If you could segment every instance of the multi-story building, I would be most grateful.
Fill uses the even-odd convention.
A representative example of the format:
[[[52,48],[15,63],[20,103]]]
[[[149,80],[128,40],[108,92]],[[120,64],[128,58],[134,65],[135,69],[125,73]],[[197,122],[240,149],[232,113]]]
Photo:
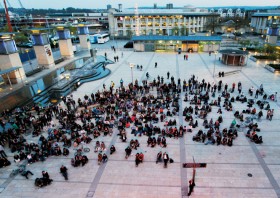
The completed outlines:
[[[245,11],[239,8],[237,9],[233,9],[231,8],[227,9],[220,8],[216,11],[219,13],[220,17],[224,18],[229,17],[236,17],[245,18],[246,14]],[[214,12],[214,9],[209,10],[212,12]]]
[[[169,9],[133,9],[127,9],[120,12],[119,10],[115,9],[110,9],[108,14],[109,26],[109,31],[111,35],[122,37],[129,37],[133,35],[181,35],[194,34],[197,32],[201,32],[206,31],[206,26],[208,17],[218,17],[219,15],[215,13],[208,12],[208,9],[191,7],[192,6],[186,6],[182,8],[172,8],[171,9],[169,5]]]
[[[280,27],[280,10],[269,10],[266,12],[258,12],[254,13],[251,17],[251,21],[250,26],[252,28],[251,32],[252,31],[262,34],[267,34],[267,32],[268,28],[273,26],[276,27]],[[279,32],[279,29],[278,30]]]

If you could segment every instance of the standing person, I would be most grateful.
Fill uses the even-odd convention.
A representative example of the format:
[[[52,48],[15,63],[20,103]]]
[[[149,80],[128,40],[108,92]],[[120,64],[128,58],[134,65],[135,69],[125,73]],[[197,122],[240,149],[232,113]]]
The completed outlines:
[[[277,92],[275,92],[274,99],[275,102],[277,102]]]
[[[155,62],[155,68],[157,68],[157,62]]]
[[[193,191],[195,184],[193,179],[191,180],[189,180],[189,189],[188,196],[190,196]]]
[[[239,86],[238,84],[238,90],[239,94],[240,94],[242,90],[242,87],[241,82]]]
[[[167,75],[167,79],[169,79],[170,74],[168,70]]]
[[[68,170],[63,164],[60,168],[60,173],[62,174],[66,181],[67,179],[68,181],[68,174],[67,170]]]
[[[233,93],[235,89],[235,83],[233,83],[232,86],[232,91],[231,89],[232,93]]]
[[[157,158],[156,163],[157,163],[162,161],[162,152],[161,151],[157,154]]]
[[[163,155],[164,164],[164,168],[167,168],[167,164],[169,160],[169,156],[165,151]]]
[[[139,154],[138,152],[135,156],[135,164],[137,168],[140,162],[139,155]]]
[[[121,56],[123,59],[123,53],[122,51]]]
[[[100,165],[102,161],[102,156],[103,158],[101,151],[98,155],[98,165]]]
[[[272,109],[270,113],[269,120],[271,121],[274,114],[274,109]]]
[[[119,57],[117,55],[116,58],[117,62],[119,62]]]
[[[186,55],[184,55],[184,60],[186,60]]]
[[[188,53],[186,56],[186,60],[188,60]]]
[[[120,84],[122,88],[123,86],[123,79],[121,77]]]

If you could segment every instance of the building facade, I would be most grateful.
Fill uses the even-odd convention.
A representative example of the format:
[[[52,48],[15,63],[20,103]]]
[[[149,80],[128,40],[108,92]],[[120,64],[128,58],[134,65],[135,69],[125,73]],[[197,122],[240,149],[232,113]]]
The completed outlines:
[[[213,13],[208,12],[208,9],[189,7],[183,7],[185,8],[167,9],[132,9],[124,10],[121,12],[115,9],[110,9],[108,14],[109,26],[109,31],[111,35],[122,37],[130,37],[133,35],[175,35],[179,36],[183,35],[194,34],[200,32],[206,31],[205,25],[206,25],[208,16],[214,17],[213,16]],[[218,14],[214,14],[214,15],[218,17]]]
[[[251,18],[251,24],[250,22],[251,31],[253,31],[262,34],[267,34],[267,31],[269,27],[276,26],[280,27],[280,10],[269,10],[266,12],[258,12],[253,14]]]
[[[220,49],[220,45],[222,38],[219,36],[174,36],[152,35],[148,36],[144,35],[140,35],[142,36],[133,36],[132,39],[133,43],[134,51],[142,52],[153,51],[170,51],[175,52],[173,51],[184,52],[202,52],[217,51]]]

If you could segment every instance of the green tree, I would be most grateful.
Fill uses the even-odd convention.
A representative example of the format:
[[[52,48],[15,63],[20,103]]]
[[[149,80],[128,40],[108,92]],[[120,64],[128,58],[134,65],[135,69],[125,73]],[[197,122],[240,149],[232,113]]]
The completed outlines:
[[[221,25],[219,19],[219,15],[215,13],[211,13],[206,19],[206,23],[205,25],[206,31],[210,31],[214,33],[215,33],[215,28],[219,27]]]
[[[126,33],[127,38],[131,39],[131,38],[133,34],[132,30],[129,28],[127,28]]]
[[[180,29],[180,35],[185,36],[189,35],[188,34],[188,30],[184,24]]]
[[[270,55],[275,54],[277,53],[275,53],[276,51],[276,46],[273,46],[269,44],[266,44],[264,47],[265,54],[266,53]]]
[[[178,36],[179,34],[179,28],[176,26],[172,28],[172,35],[174,36]]]
[[[260,46],[257,48],[257,52],[259,52],[261,54],[265,53],[265,49],[264,46]]]
[[[28,37],[23,33],[19,33],[15,35],[14,39],[16,43],[21,43],[28,42]]]
[[[253,45],[256,47],[259,46],[259,41],[253,41]]]

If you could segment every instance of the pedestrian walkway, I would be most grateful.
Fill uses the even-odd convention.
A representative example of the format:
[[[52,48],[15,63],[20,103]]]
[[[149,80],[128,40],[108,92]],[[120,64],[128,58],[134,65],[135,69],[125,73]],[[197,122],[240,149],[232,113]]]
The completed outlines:
[[[124,150],[128,144],[122,142],[116,135],[103,137],[99,140],[104,141],[108,149],[110,144],[114,144],[117,150],[109,159],[107,163],[100,166],[97,163],[97,155],[93,152],[95,140],[88,146],[91,150],[88,154],[89,162],[83,167],[72,168],[70,160],[73,156],[72,149],[69,157],[49,157],[44,163],[38,162],[27,167],[35,174],[27,180],[19,175],[7,183],[9,179],[9,174],[15,166],[13,162],[11,166],[0,169],[0,197],[58,197],[77,198],[93,197],[100,198],[106,197],[123,198],[129,197],[138,198],[172,198],[187,197],[188,182],[192,177],[192,169],[182,169],[182,163],[192,163],[194,158],[197,163],[207,163],[207,168],[196,169],[196,185],[191,197],[222,197],[267,197],[272,198],[280,197],[279,191],[280,179],[280,135],[279,122],[280,116],[278,103],[271,101],[271,108],[276,110],[272,121],[262,120],[258,123],[261,130],[260,134],[263,138],[264,144],[256,145],[246,138],[244,132],[240,131],[237,138],[232,147],[212,145],[205,145],[201,143],[193,142],[192,137],[199,129],[195,129],[193,133],[187,133],[183,139],[177,140],[168,138],[166,149],[174,162],[165,168],[160,164],[155,163],[157,153],[161,148],[151,148],[146,146],[147,136],[139,137],[140,149],[145,155],[144,163],[136,168],[134,162],[135,150],[133,156],[126,160]],[[170,82],[170,78],[166,79],[168,70],[175,79],[175,83],[179,77],[182,82],[189,79],[191,75],[195,75],[199,81],[203,79],[210,82],[217,82],[221,80],[230,85],[241,81],[245,95],[251,86],[257,87],[262,83],[267,94],[280,93],[280,76],[269,72],[261,66],[250,60],[247,65],[238,73],[221,78],[216,77],[219,71],[230,72],[241,68],[226,66],[211,56],[206,53],[189,53],[188,61],[184,60],[183,55],[171,52],[144,52],[138,53],[131,51],[115,52],[108,50],[107,55],[112,61],[114,56],[120,56],[122,52],[125,56],[114,64],[106,65],[111,70],[111,74],[104,78],[81,85],[73,94],[73,98],[76,100],[97,91],[102,91],[104,83],[108,88],[112,80],[118,88],[122,79],[125,86],[136,78],[141,85],[141,80],[146,80],[146,71],[150,74],[149,82],[163,76],[165,82]],[[51,185],[39,189],[34,186],[34,180],[40,176],[42,170],[47,170],[54,181]],[[179,125],[187,125],[181,112],[187,104],[182,100],[185,94],[181,93],[179,102],[180,106],[179,116],[175,117]],[[223,112],[224,121],[221,128],[228,127],[234,118],[232,112]],[[65,181],[59,173],[59,167],[63,164],[67,166],[69,180]],[[240,110],[245,108],[247,104],[234,103],[234,108]],[[130,63],[142,65],[144,69],[130,68]],[[213,119],[217,119],[217,108],[213,108]],[[7,152],[10,161],[13,161],[13,153]],[[128,140],[134,137],[128,128]],[[39,139],[27,137],[35,142]],[[216,65],[214,79],[213,77],[214,65]],[[157,68],[153,67],[157,61]],[[103,55],[103,51],[98,54]]]

